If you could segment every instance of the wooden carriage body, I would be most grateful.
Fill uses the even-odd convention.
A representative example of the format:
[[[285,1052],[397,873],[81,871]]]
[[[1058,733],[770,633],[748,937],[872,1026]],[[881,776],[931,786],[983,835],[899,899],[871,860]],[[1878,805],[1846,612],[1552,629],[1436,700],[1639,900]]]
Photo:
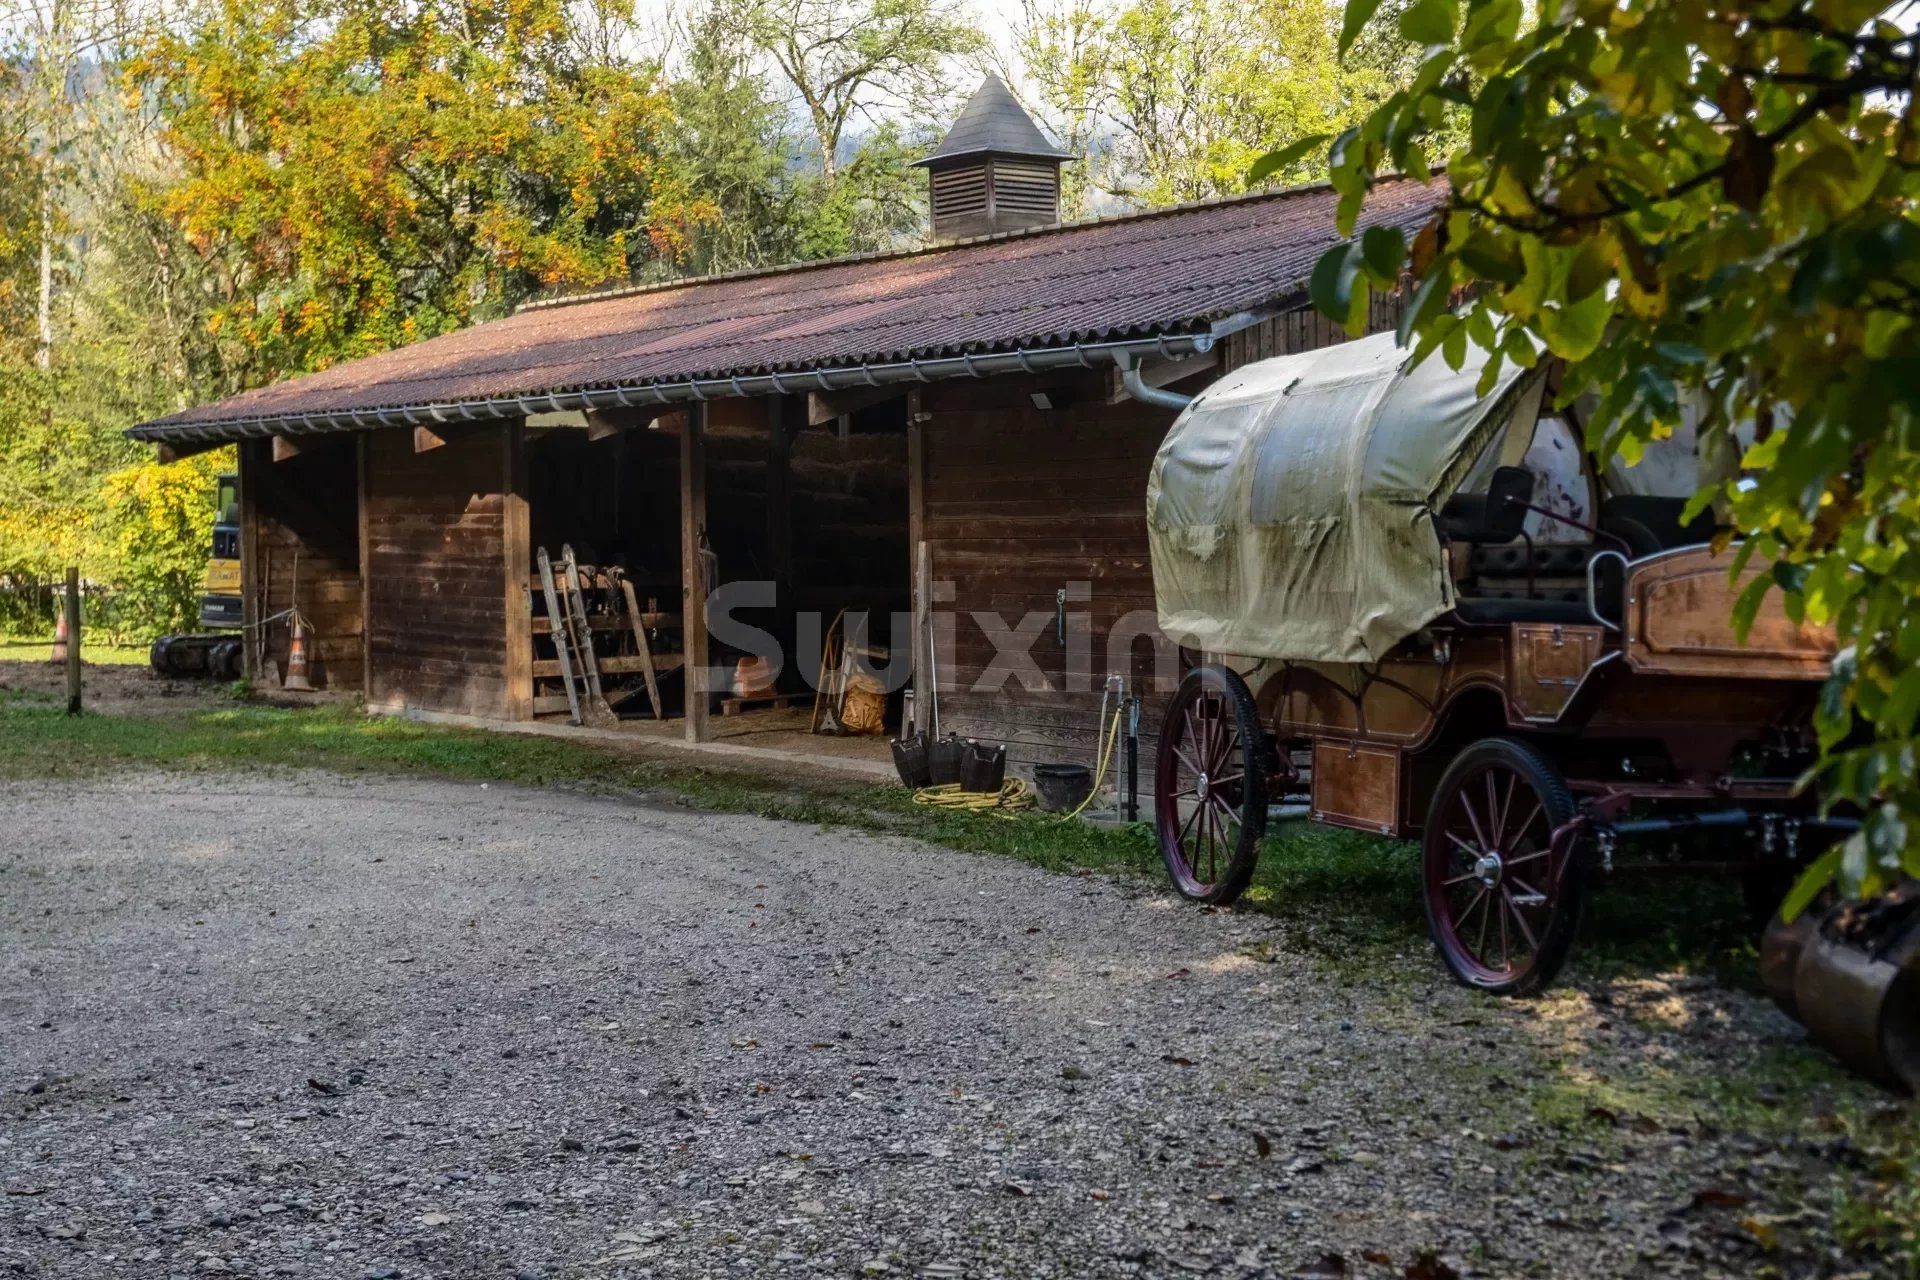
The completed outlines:
[[[1619,619],[1480,621],[1443,617],[1373,665],[1234,660],[1276,741],[1310,757],[1296,769],[1317,822],[1407,838],[1419,834],[1436,782],[1459,745],[1503,732],[1533,740],[1560,763],[1577,789],[1680,799],[1690,796],[1779,804],[1793,800],[1793,777],[1738,774],[1742,751],[1787,746],[1805,735],[1818,680],[1825,678],[1833,651],[1832,631],[1791,620],[1776,595],[1764,603],[1744,641],[1734,633],[1731,606],[1753,573],[1732,579],[1725,558],[1700,545],[1656,554],[1627,565]]]

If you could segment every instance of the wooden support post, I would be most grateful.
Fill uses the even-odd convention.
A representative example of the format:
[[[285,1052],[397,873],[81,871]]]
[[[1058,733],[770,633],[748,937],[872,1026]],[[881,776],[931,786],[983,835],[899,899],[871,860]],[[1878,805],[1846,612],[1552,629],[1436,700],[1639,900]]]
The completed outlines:
[[[423,426],[415,426],[412,435],[414,453],[421,453],[443,446],[447,443],[446,436]]]
[[[766,563],[774,584],[776,611],[784,619],[792,608],[791,454],[792,434],[785,419],[783,397],[773,396],[766,399],[766,416],[768,436],[767,504],[768,520],[767,530],[768,552]],[[795,629],[783,625],[783,640],[791,648]]]
[[[68,702],[67,712],[71,716],[78,716],[82,710],[81,648],[82,638],[78,568],[70,566],[66,572],[64,606],[67,634],[66,667]]]
[[[689,404],[680,446],[680,502],[681,506],[685,727],[686,740],[697,743],[708,740],[710,676],[707,607],[706,560],[703,550],[706,528],[706,474],[703,439],[707,415],[705,403]]]
[[[158,462],[167,465],[207,452],[223,447],[229,442],[225,440],[173,443],[161,443],[156,445],[156,454]]]
[[[921,392],[917,387],[909,393],[907,406],[908,480],[908,537],[911,610],[912,680],[915,728],[930,731],[932,696],[929,674],[929,646],[932,638],[927,623],[930,607],[930,552],[925,540],[925,441]]]
[[[298,456],[302,450],[298,439],[277,435],[272,437],[272,459],[276,464]]]
[[[355,434],[356,463],[358,560],[360,585],[360,651],[362,671],[361,688],[363,699],[372,699],[371,631],[374,618],[371,599],[370,552],[369,454],[371,446],[370,432],[362,431]]]
[[[527,583],[531,567],[530,516],[524,430],[518,421],[509,421],[504,428],[504,476],[502,522],[506,624],[504,719],[523,722],[534,718],[533,641],[533,610]]]

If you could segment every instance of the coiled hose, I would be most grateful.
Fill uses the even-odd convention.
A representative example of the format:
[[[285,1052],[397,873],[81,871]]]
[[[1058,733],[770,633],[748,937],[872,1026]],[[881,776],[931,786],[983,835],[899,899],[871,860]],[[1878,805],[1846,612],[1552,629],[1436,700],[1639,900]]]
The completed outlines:
[[[1020,779],[1009,779],[995,792],[971,792],[962,790],[958,783],[942,784],[919,789],[914,794],[914,803],[930,807],[964,811],[986,811],[1008,816],[1031,809],[1037,801],[1031,785]],[[1107,773],[1120,732],[1121,710],[1117,708],[1109,724],[1103,728],[1098,767],[1089,793],[1076,809],[1058,816],[1061,821],[1071,820],[1083,812],[1099,793]]]

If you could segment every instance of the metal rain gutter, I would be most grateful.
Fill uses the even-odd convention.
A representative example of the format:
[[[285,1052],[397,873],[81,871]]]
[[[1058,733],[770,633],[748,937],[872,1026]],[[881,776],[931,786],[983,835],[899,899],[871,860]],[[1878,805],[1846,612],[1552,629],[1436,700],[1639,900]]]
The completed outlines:
[[[409,407],[263,416],[199,423],[142,425],[127,430],[128,438],[153,443],[205,442],[508,419],[544,412],[630,408],[699,402],[713,399],[931,382],[951,378],[1117,365],[1130,370],[1141,356],[1172,358],[1208,352],[1222,335],[1253,321],[1245,312],[1197,333],[862,364],[795,372],[692,379],[563,392],[433,403]],[[1146,390],[1185,404],[1185,398],[1141,386]]]

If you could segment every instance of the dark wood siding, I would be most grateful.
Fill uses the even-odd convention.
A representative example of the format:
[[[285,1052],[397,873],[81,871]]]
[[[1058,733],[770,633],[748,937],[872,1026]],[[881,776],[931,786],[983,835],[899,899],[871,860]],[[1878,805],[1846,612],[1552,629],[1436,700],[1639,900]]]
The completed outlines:
[[[363,687],[356,440],[352,435],[308,437],[297,455],[273,462],[271,440],[247,440],[240,445],[243,508],[242,549],[245,616],[252,625],[296,605],[313,629],[309,644],[310,681],[319,689],[354,691]],[[262,679],[261,657],[273,662],[276,672],[285,672],[290,636],[285,620],[248,633],[257,640],[247,646],[248,672],[253,679]]]
[[[940,705],[942,729],[1007,743],[1010,763],[1023,770],[1044,761],[1093,761],[1103,680],[1111,666],[1143,695],[1143,760],[1150,760],[1161,705],[1172,690],[1155,680],[1156,658],[1164,655],[1167,676],[1177,676],[1177,655],[1156,628],[1144,509],[1147,470],[1174,414],[1129,400],[1108,404],[1112,379],[1087,373],[1063,388],[1069,407],[1048,411],[1034,409],[1029,394],[1044,386],[1061,395],[1064,383],[1020,378],[932,385],[924,389],[924,533],[930,552],[940,639]],[[997,652],[989,628],[1035,626],[1039,629],[1027,650],[1039,675],[979,688]],[[1069,643],[1061,645],[1055,625],[1056,592],[1064,586],[1085,598],[1069,598]],[[1142,633],[1109,663],[1116,623]]]
[[[419,709],[510,719],[529,715],[530,679],[523,669],[528,619],[524,591],[527,531],[518,424],[444,429],[445,445],[416,453],[411,432],[391,430],[369,433],[365,500],[370,624],[368,638],[369,704],[388,709]]]
[[[1350,339],[1344,328],[1309,306],[1284,312],[1228,336],[1223,345],[1223,371],[1229,371],[1256,361],[1337,344]],[[1391,330],[1398,326],[1407,295],[1403,291],[1384,295],[1376,292],[1369,299],[1369,333]]]

